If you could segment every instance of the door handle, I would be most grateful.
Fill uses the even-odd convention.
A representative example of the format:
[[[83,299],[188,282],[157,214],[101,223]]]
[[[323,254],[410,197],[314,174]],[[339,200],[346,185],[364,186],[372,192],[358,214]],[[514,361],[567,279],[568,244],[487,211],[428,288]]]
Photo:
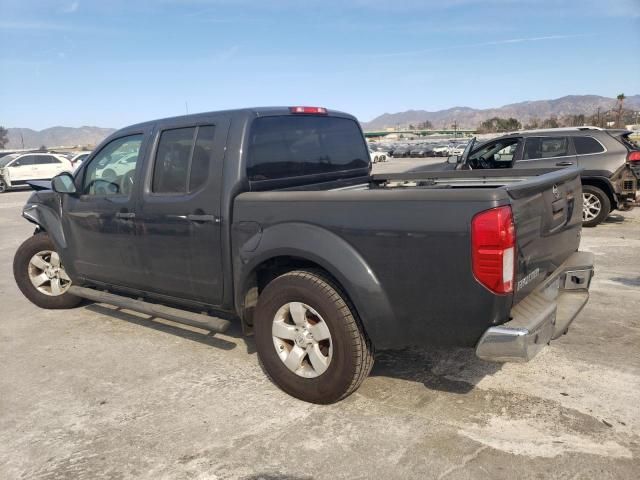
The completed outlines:
[[[185,217],[189,220],[193,222],[200,223],[210,222],[215,223],[220,223],[220,218],[213,215],[199,214],[190,214]]]
[[[569,161],[564,161],[556,163],[556,166],[570,166],[574,165],[574,163]]]
[[[135,218],[135,213],[129,212],[118,212],[115,214],[116,218],[127,220],[131,220]]]

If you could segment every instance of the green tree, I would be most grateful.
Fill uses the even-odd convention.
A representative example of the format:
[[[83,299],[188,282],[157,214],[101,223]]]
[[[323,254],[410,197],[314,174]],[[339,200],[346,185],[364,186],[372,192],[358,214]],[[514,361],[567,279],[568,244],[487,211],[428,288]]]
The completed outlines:
[[[8,130],[0,125],[0,148],[4,148],[8,143]]]
[[[521,124],[518,120],[514,118],[510,118],[506,119],[498,117],[493,117],[481,123],[478,129],[480,133],[494,133],[518,130],[522,128]]]

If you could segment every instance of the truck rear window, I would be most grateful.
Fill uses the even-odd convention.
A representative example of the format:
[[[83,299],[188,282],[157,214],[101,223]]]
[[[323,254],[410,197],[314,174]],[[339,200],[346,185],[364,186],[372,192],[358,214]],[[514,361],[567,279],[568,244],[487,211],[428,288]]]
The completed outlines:
[[[369,163],[369,155],[361,132],[356,122],[350,119],[335,117],[313,116],[291,116],[258,117],[253,123],[250,135],[247,174],[250,181],[272,180],[344,171],[349,170],[367,168]]]

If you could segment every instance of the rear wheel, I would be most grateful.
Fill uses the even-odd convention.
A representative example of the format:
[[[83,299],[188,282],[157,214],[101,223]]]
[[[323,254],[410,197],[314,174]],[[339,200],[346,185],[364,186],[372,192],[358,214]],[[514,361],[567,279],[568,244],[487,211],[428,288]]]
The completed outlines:
[[[26,240],[18,249],[14,257],[13,272],[17,285],[26,298],[39,307],[49,309],[63,309],[76,307],[82,300],[80,298],[68,293],[71,284],[71,280],[64,269],[54,245],[47,234],[43,232],[35,235]]]
[[[284,274],[269,283],[259,297],[254,324],[258,356],[265,371],[279,388],[296,398],[313,403],[326,404],[341,400],[356,390],[369,373],[373,364],[373,349],[356,315],[355,311],[337,285],[320,272],[299,270]]]
[[[607,218],[611,209],[611,204],[609,198],[603,190],[597,187],[589,185],[583,185],[583,226],[588,227],[594,227],[599,224]]]

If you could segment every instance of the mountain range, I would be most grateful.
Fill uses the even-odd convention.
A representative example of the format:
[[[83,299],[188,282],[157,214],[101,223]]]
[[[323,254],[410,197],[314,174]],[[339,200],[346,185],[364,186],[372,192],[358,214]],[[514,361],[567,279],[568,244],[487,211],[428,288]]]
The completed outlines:
[[[363,128],[368,131],[379,130],[390,127],[414,125],[429,120],[435,128],[449,128],[455,121],[459,128],[475,128],[483,121],[493,117],[514,117],[524,125],[534,119],[543,119],[555,116],[559,118],[568,115],[594,115],[599,108],[602,114],[615,108],[617,99],[593,95],[570,95],[556,99],[548,100],[528,101],[506,105],[498,108],[478,109],[467,107],[455,107],[438,111],[416,110],[394,113],[385,113],[368,122],[362,122]],[[8,128],[8,143],[5,148],[9,149],[46,147],[73,146],[95,146],[116,129],[87,126],[77,128],[57,126],[38,131],[27,128]],[[640,111],[640,95],[627,96],[624,103],[625,109]]]
[[[27,128],[8,128],[8,144],[4,147],[8,149],[37,148],[44,145],[46,147],[55,147],[64,146],[68,147],[79,146],[94,146],[116,130],[112,128],[105,128],[89,126],[78,127],[78,128],[57,126],[38,131]]]
[[[554,116],[560,118],[567,115],[595,115],[599,107],[601,114],[615,108],[617,99],[593,95],[570,95],[551,100],[528,101],[505,105],[499,108],[477,109],[466,107],[455,107],[440,111],[412,110],[395,113],[385,113],[367,122],[362,123],[363,128],[368,131],[372,131],[392,127],[414,125],[429,120],[435,128],[449,128],[455,121],[459,128],[476,128],[482,121],[495,117],[507,118],[512,117],[520,121],[523,125],[534,119],[540,120]],[[640,110],[640,95],[633,95],[625,98],[624,109]]]

